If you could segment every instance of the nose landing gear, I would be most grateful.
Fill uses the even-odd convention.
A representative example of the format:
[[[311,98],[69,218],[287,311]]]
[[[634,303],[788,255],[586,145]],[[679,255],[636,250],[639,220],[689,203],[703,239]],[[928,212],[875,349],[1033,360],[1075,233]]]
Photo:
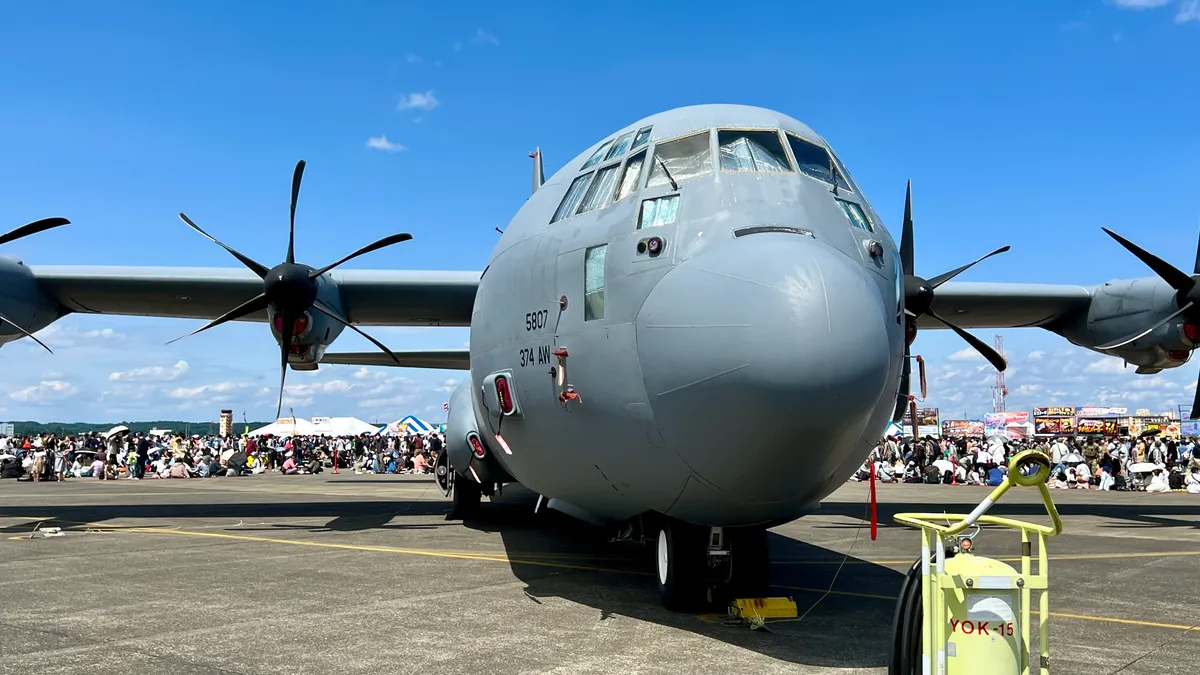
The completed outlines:
[[[770,577],[768,544],[765,527],[738,528],[704,527],[673,520],[663,520],[654,529],[656,537],[652,540],[657,586],[661,601],[668,610],[685,612],[701,610],[707,606],[724,607],[737,598],[766,597]]]

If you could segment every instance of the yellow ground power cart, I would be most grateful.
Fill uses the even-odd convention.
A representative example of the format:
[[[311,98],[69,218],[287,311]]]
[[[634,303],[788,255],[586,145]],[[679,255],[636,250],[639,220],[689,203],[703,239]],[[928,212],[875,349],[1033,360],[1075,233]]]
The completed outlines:
[[[1048,675],[1049,669],[1047,537],[1058,535],[1063,526],[1046,485],[1051,468],[1051,459],[1037,450],[1018,453],[1009,464],[1007,477],[969,514],[905,513],[895,515],[895,521],[921,530],[921,556],[906,576],[897,604],[889,675],[1028,675],[1032,672]],[[1012,486],[1037,487],[1051,522],[1050,526],[984,515]],[[999,560],[973,555],[973,539],[983,524],[1015,529],[1021,532],[1020,571]],[[1040,648],[1036,661],[1031,649],[1031,592],[1039,590]],[[1032,540],[1038,541],[1036,574],[1032,564]]]

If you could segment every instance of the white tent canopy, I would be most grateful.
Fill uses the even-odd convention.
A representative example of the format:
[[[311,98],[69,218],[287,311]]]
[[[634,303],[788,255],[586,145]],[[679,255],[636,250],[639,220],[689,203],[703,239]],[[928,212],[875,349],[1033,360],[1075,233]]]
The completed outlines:
[[[263,436],[267,435],[278,436],[307,435],[313,435],[315,432],[315,426],[310,422],[302,418],[280,418],[275,422],[266,426],[250,431],[248,435],[253,436]]]
[[[294,435],[305,436],[319,435],[324,436],[354,436],[366,433],[375,433],[380,429],[357,418],[351,417],[314,417],[311,421],[300,418],[282,418],[269,425],[249,432],[250,436],[290,436]]]
[[[326,436],[355,436],[367,433],[373,434],[378,432],[379,428],[354,417],[334,417],[328,418],[318,417],[312,419],[315,434]]]

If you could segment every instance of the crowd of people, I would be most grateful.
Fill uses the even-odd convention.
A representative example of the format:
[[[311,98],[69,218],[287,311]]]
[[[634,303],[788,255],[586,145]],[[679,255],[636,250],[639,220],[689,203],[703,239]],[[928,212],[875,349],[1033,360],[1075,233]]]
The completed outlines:
[[[1008,460],[1025,449],[1037,449],[1049,456],[1053,467],[1048,478],[1049,487],[1059,489],[1138,490],[1150,492],[1184,491],[1200,495],[1200,443],[1191,438],[1178,440],[1153,436],[1114,438],[1084,437],[1060,437],[1013,440],[997,435],[990,438],[909,438],[894,436],[882,439],[851,480],[869,480],[873,464],[876,479],[883,482],[999,485],[1006,475]]]
[[[0,477],[36,481],[56,481],[74,478],[112,479],[175,478],[251,475],[272,471],[288,474],[315,474],[336,466],[356,472],[382,474],[427,473],[444,447],[444,436],[436,432],[390,436],[370,435],[347,437],[304,436],[168,436],[122,433],[105,436],[97,432],[74,436],[0,437]]]

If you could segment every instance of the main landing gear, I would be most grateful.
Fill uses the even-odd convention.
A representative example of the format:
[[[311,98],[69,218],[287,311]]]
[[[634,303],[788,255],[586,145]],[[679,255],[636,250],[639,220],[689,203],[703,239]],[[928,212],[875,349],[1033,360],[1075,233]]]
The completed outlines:
[[[654,568],[660,599],[665,607],[673,611],[694,611],[710,606],[723,607],[736,598],[765,597],[769,586],[770,570],[766,529],[759,527],[737,528],[702,527],[675,520],[662,520],[653,529]]]
[[[481,498],[484,492],[483,487],[477,482],[471,479],[457,476],[448,461],[448,453],[442,452],[435,463],[434,469],[435,479],[445,495],[452,497],[452,507],[448,517],[452,519],[460,519],[464,520],[475,517],[479,514],[481,503]]]

